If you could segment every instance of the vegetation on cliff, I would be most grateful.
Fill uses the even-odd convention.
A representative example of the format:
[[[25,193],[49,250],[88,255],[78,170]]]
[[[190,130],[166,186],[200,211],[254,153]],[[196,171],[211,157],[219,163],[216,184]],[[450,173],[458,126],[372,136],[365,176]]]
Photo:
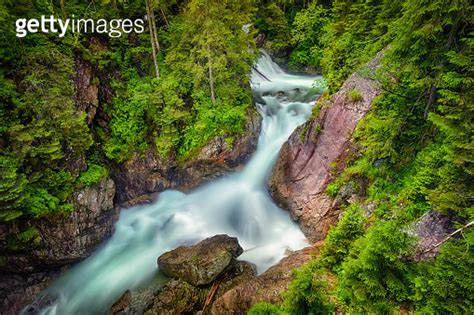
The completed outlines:
[[[299,313],[324,314],[332,307],[351,313],[388,313],[402,311],[412,311],[422,314],[440,313],[461,314],[474,312],[474,269],[473,230],[468,228],[443,243],[438,258],[416,263],[417,240],[411,232],[414,222],[430,209],[449,215],[456,228],[474,220],[473,153],[473,94],[472,27],[473,5],[468,1],[363,1],[336,1],[330,6],[314,3],[298,13],[294,30],[303,25],[311,25],[318,33],[319,39],[310,46],[301,45],[296,51],[305,57],[302,66],[313,65],[317,59],[329,84],[329,92],[334,93],[352,72],[362,72],[380,82],[383,92],[375,101],[370,112],[357,128],[354,138],[360,148],[359,153],[328,187],[328,194],[335,198],[343,187],[356,187],[359,192],[359,201],[346,205],[343,218],[329,233],[320,257],[299,271],[281,306],[259,304],[251,310],[252,314]],[[376,73],[368,73],[364,65],[383,49],[384,54]],[[321,288],[320,281],[332,273],[335,277],[334,288]]]
[[[74,206],[67,200],[74,189],[97,183],[100,178],[107,175],[111,166],[123,163],[135,152],[139,153],[153,145],[163,157],[179,155],[183,160],[216,136],[225,136],[229,144],[244,128],[248,109],[251,104],[251,95],[248,87],[250,68],[257,54],[253,40],[253,31],[245,33],[241,26],[254,20],[255,8],[251,1],[142,1],[23,1],[4,1],[0,6],[0,22],[3,26],[0,35],[0,140],[0,220],[4,222],[15,220],[33,220],[72,211]],[[23,38],[16,38],[15,23],[17,19],[38,18],[42,15],[78,19],[147,19],[145,33],[123,32],[120,37],[110,37],[106,34],[67,32],[61,39],[54,33],[29,33]],[[86,84],[86,93],[80,87]]]

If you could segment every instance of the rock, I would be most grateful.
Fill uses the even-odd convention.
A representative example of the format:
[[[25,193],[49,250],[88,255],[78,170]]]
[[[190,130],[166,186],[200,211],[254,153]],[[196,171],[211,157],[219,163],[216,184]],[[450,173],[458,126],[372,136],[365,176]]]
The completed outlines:
[[[37,220],[35,226],[41,234],[41,243],[39,247],[26,252],[18,251],[12,251],[5,245],[0,248],[1,254],[5,256],[7,261],[5,265],[0,266],[0,272],[22,273],[39,272],[47,268],[57,268],[87,257],[96,246],[112,233],[114,223],[118,218],[118,209],[114,208],[113,201],[115,193],[115,183],[109,179],[104,179],[92,187],[86,187],[74,192],[70,197],[69,201],[74,204],[75,210],[65,217],[52,218]],[[26,228],[20,223],[14,223],[10,225],[1,225],[0,230],[1,238],[6,238],[7,234],[18,233]]]
[[[0,313],[4,315],[17,315],[24,306],[31,302],[32,298],[46,288],[48,282],[59,274],[59,271],[49,271],[25,275],[17,274],[4,274],[0,275]],[[26,309],[26,314],[38,314],[40,309],[51,304],[51,300],[46,297],[38,301],[27,310]]]
[[[265,33],[259,33],[255,38],[254,40],[257,48],[263,48],[263,47],[265,43],[266,39]]]
[[[46,286],[45,282],[50,280],[51,270],[57,271],[70,264],[88,257],[95,248],[106,238],[112,234],[114,224],[118,217],[118,208],[114,207],[113,202],[115,191],[115,185],[112,180],[105,178],[92,187],[86,187],[74,192],[70,197],[70,202],[74,204],[75,210],[65,217],[42,219],[38,220],[35,225],[41,236],[41,241],[38,247],[25,250],[11,250],[4,241],[0,243],[0,256],[4,262],[0,266],[0,273],[4,275],[6,281],[10,283],[8,289],[0,290],[0,310],[10,310],[15,313],[28,302],[42,289]],[[27,228],[27,222],[14,222],[9,224],[4,223],[0,224],[0,239],[5,240],[8,235],[17,233]]]
[[[302,250],[291,253],[277,264],[259,276],[253,276],[247,279],[218,297],[213,303],[209,310],[210,314],[220,315],[221,314],[246,314],[249,308],[254,304],[258,302],[264,301],[272,303],[282,303],[281,293],[287,289],[289,284],[293,279],[292,270],[302,265],[311,259],[311,248],[307,248]]]
[[[182,280],[171,280],[157,295],[154,302],[153,307],[145,312],[146,315],[163,314],[192,314],[198,309],[205,296],[203,291]]]
[[[289,210],[293,218],[299,222],[301,228],[307,237],[312,241],[324,239],[329,227],[337,222],[339,215],[338,205],[325,192],[327,184],[332,180],[334,171],[343,169],[348,156],[354,153],[355,147],[351,143],[352,134],[357,124],[369,110],[373,99],[381,92],[378,83],[371,79],[355,73],[348,78],[340,90],[328,101],[322,100],[318,103],[321,107],[320,115],[296,130],[282,148],[269,183],[271,193],[275,200],[284,208]],[[349,96],[351,91],[356,91],[361,96],[354,100]],[[370,65],[375,68],[375,63]]]
[[[243,250],[238,243],[237,238],[226,236],[228,235],[216,235],[190,247],[181,246],[160,256],[158,260],[159,269],[165,274],[173,278],[183,280],[191,284],[196,286],[209,284],[225,271],[232,261],[241,254]]]
[[[197,287],[190,284],[182,280],[173,280],[163,287],[156,295],[152,304],[144,314],[179,314],[183,313],[204,314],[208,314],[213,302],[235,287],[254,280],[256,273],[256,268],[254,265],[244,261],[234,261],[228,271],[211,284]]]
[[[253,264],[243,261],[232,261],[223,273],[222,273],[211,282],[205,285],[193,285],[181,277],[181,273],[169,282],[154,295],[153,301],[145,310],[145,314],[246,314],[247,310],[254,304],[261,301],[276,303],[281,303],[281,293],[287,289],[289,284],[293,279],[292,269],[299,267],[310,260],[312,255],[316,253],[321,244],[295,252],[290,252],[289,256],[261,275],[257,276],[256,268]],[[223,235],[218,236],[208,239],[194,246],[205,245],[212,240],[224,238],[231,239],[230,237]],[[194,256],[190,253],[182,256],[192,260]],[[133,307],[125,307],[128,313],[133,312]],[[135,309],[139,314],[140,310]],[[183,265],[183,269],[188,267]]]
[[[117,185],[117,202],[122,205],[133,199],[140,198],[145,195],[161,192],[169,188],[187,191],[241,167],[247,162],[256,149],[261,126],[261,118],[255,110],[248,115],[246,130],[243,135],[239,136],[232,146],[227,144],[224,137],[218,137],[212,140],[193,157],[182,165],[177,163],[176,158],[172,156],[167,158],[160,157],[154,148],[150,148],[142,155],[137,153],[114,172],[114,179]]]
[[[439,247],[434,247],[439,243],[445,239],[450,234],[455,231],[455,229],[452,224],[452,217],[448,215],[445,215],[433,210],[429,210],[422,216],[418,220],[414,225],[410,234],[415,235],[418,239],[416,251],[414,259],[416,261],[426,260],[437,256],[439,252]]]
[[[112,306],[107,314],[111,315],[124,313],[124,312],[127,307],[131,302],[132,296],[131,297],[131,292],[127,290]]]
[[[99,85],[96,79],[94,70],[91,64],[78,56],[75,60],[75,66],[76,74],[73,78],[75,86],[75,97],[76,108],[80,111],[87,113],[87,117],[86,121],[88,125],[91,125],[96,114],[99,103]]]

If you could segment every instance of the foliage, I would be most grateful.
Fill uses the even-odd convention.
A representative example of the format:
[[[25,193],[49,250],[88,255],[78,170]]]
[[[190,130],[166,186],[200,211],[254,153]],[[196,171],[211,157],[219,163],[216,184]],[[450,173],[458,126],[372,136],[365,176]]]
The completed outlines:
[[[303,66],[319,67],[323,56],[325,27],[326,28],[330,21],[330,11],[322,6],[317,4],[317,2],[313,2],[309,4],[308,8],[297,13],[293,22],[291,32],[291,42],[295,47],[291,53],[289,63],[290,67],[297,69]]]
[[[270,303],[264,302],[261,302],[254,304],[249,310],[247,314],[250,315],[279,315],[288,314],[282,310],[279,306]]]
[[[405,260],[409,254],[410,237],[399,228],[397,221],[377,222],[369,229],[364,237],[358,239],[354,244],[347,259],[342,263],[339,275],[338,290],[337,294],[340,301],[345,307],[356,312],[365,312],[384,313],[389,311],[407,299],[411,294],[409,285],[411,269]]]
[[[90,186],[95,184],[99,182],[100,180],[108,175],[108,172],[106,168],[100,165],[94,164],[88,164],[88,169],[84,172],[80,174],[79,179],[78,179],[80,184],[86,186]]]
[[[253,33],[245,34],[241,27],[252,20],[254,9],[252,1],[214,1],[195,0],[186,2],[168,1],[152,1],[161,48],[157,57],[161,72],[161,79],[155,79],[149,33],[124,33],[120,38],[111,38],[106,35],[69,33],[61,39],[51,33],[31,33],[21,39],[16,38],[14,27],[9,27],[0,33],[0,61],[2,65],[0,72],[0,149],[0,221],[27,220],[70,212],[72,205],[66,202],[74,188],[91,185],[109,173],[103,165],[120,164],[154,146],[162,156],[179,154],[185,158],[215,136],[224,136],[229,141],[242,132],[251,98],[248,86],[250,67],[256,55],[253,44]],[[0,21],[5,25],[14,25],[17,18],[36,18],[40,15],[71,16],[96,19],[142,18],[146,12],[142,1],[98,1],[92,5],[81,1],[55,2],[8,1],[0,5]],[[98,88],[98,106],[93,121],[86,121],[87,113],[78,105],[75,88],[76,73],[81,64],[92,68],[91,84]],[[89,161],[89,169],[81,174],[82,165],[70,161]],[[213,74],[212,80],[206,75],[210,69]]]
[[[349,91],[349,96],[352,102],[356,102],[363,101],[363,97],[361,93],[356,89],[351,89],[353,90]]]
[[[335,306],[329,299],[330,286],[328,282],[328,275],[318,260],[314,260],[309,263],[293,271],[294,280],[290,284],[287,291],[283,293],[283,304],[279,306],[264,302],[257,303],[249,310],[248,314],[289,314],[293,315],[302,314],[330,314],[335,312]]]
[[[337,195],[341,186],[340,183],[341,182],[334,181],[327,185],[326,192],[330,197],[335,198]]]
[[[294,271],[294,279],[290,284],[287,292],[283,293],[284,302],[282,307],[288,314],[326,314],[333,313],[335,309],[334,305],[328,299],[329,286],[328,279],[326,272],[321,267],[319,260],[315,260]]]
[[[356,206],[351,206],[346,209],[342,218],[335,227],[331,229],[328,233],[325,244],[321,251],[321,259],[325,266],[336,270],[348,255],[351,248],[355,240],[356,240],[364,234],[364,224],[366,220],[361,213],[361,209]]]
[[[15,235],[8,237],[7,241],[7,245],[10,250],[14,250],[23,249],[27,246],[32,246],[34,247],[39,245],[41,241],[41,236],[39,230],[33,227],[30,227],[20,232]]]
[[[266,34],[267,40],[265,48],[272,52],[278,52],[289,48],[290,44],[290,29],[289,22],[286,18],[284,8],[280,5],[272,1],[262,1],[257,12],[256,27],[262,33]]]
[[[421,265],[418,275],[414,280],[415,293],[414,298],[416,305],[416,313],[423,314],[443,313],[458,314],[466,314],[473,313],[474,309],[474,275],[472,271],[474,268],[474,231],[471,230],[466,232],[462,238],[450,240],[446,245],[442,247],[441,252],[439,256],[434,263],[426,263]]]

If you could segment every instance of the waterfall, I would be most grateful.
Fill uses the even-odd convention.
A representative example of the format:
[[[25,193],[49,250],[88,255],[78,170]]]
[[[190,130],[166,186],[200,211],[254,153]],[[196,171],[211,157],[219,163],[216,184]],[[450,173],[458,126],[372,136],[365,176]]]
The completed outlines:
[[[290,218],[288,213],[275,205],[267,190],[266,183],[281,147],[295,129],[310,117],[313,103],[322,90],[313,85],[317,77],[290,75],[285,72],[263,51],[262,55],[254,67],[251,77],[252,92],[258,101],[257,108],[262,117],[262,127],[256,152],[243,170],[223,177],[203,186],[188,194],[173,190],[164,191],[153,204],[140,206],[121,211],[113,236],[90,257],[62,275],[38,297],[37,301],[46,296],[54,302],[42,310],[41,314],[103,313],[127,290],[132,290],[151,280],[157,273],[157,256],[181,245],[190,245],[216,234],[227,234],[238,239],[245,252],[238,258],[255,264],[260,274],[283,258],[287,250],[297,250],[307,246],[307,241],[297,225]],[[22,313],[28,314],[30,306],[26,306]]]

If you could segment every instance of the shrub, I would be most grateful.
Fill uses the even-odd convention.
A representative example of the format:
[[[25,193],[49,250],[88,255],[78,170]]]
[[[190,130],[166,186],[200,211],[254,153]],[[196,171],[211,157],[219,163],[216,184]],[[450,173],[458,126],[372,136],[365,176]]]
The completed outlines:
[[[364,100],[362,94],[358,90],[354,88],[348,94],[352,102],[357,102],[362,101]]]
[[[361,214],[361,209],[356,206],[350,206],[344,213],[344,215],[337,225],[330,230],[327,236],[325,245],[322,249],[321,254],[321,260],[326,266],[333,269],[337,269],[348,254],[351,247],[355,240],[362,236],[364,232],[364,224],[366,220]]]
[[[357,240],[350,251],[349,256],[342,264],[338,273],[339,279],[337,293],[339,299],[343,305],[351,311],[366,313],[386,313],[408,300],[411,293],[410,278],[413,273],[412,267],[406,259],[410,252],[411,238],[404,232],[400,230],[400,223],[395,221],[377,222],[369,229],[365,236]]]
[[[41,235],[38,229],[34,228],[35,227],[31,227],[23,231],[13,235],[9,235],[7,238],[7,245],[10,250],[19,250],[23,249],[28,246],[38,246],[41,241]]]
[[[294,279],[290,284],[287,292],[283,294],[284,301],[283,306],[284,311],[290,314],[329,314],[335,312],[335,307],[328,298],[329,292],[329,283],[327,274],[319,260],[314,260],[298,269],[294,270]]]
[[[81,173],[81,174],[78,180],[80,185],[86,186],[90,186],[96,184],[103,178],[107,176],[108,176],[108,172],[106,168],[100,165],[94,164],[90,164],[85,172]]]

